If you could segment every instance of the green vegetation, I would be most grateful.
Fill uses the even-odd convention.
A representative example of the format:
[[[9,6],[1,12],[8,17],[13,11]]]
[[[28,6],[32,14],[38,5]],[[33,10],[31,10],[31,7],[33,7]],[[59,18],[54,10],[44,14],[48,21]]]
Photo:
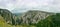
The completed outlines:
[[[60,27],[60,13],[58,13],[55,15],[50,16],[43,20],[39,21],[36,25],[36,27]]]
[[[4,19],[2,19],[4,18],[0,16],[0,27],[14,27],[6,23]]]

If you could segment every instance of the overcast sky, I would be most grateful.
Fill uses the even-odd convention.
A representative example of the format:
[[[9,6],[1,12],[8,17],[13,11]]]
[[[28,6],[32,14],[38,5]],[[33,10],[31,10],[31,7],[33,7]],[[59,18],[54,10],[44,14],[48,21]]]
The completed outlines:
[[[19,9],[26,10],[24,9],[29,10],[41,10],[54,12],[60,12],[60,0],[0,0],[0,8],[7,9],[11,11],[11,10],[15,9]]]

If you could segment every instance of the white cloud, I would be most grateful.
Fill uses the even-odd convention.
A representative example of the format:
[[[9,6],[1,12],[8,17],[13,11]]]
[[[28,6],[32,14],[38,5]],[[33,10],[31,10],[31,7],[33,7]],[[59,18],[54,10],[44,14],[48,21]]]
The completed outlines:
[[[34,9],[40,10],[51,11],[56,12],[60,12],[60,0],[0,0],[0,8],[7,8],[9,10],[13,10],[15,7],[16,9],[19,8],[21,9],[24,8],[28,10],[32,9],[36,10]]]
[[[10,3],[9,2],[6,6],[7,9],[10,10],[14,9],[14,5]]]

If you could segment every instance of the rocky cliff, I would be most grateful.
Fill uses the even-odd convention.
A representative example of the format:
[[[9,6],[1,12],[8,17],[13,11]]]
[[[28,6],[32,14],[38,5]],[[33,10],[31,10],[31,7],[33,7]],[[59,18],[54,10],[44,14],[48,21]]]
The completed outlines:
[[[14,24],[15,20],[14,22],[14,15],[8,10],[4,9],[0,9],[0,16],[4,17],[3,18],[7,23]]]
[[[47,19],[45,18],[51,15],[56,15],[54,13],[41,11],[37,10],[31,10],[23,14],[21,18],[22,18],[23,22],[22,20],[22,23],[29,24],[35,24],[39,22],[41,20]]]

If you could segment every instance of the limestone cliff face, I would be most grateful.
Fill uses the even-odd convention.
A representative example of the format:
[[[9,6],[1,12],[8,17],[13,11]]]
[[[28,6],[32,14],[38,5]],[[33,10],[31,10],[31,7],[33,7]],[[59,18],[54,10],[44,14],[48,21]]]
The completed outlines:
[[[24,14],[23,14],[21,18],[23,19],[23,22],[21,23],[31,24],[35,24],[39,22],[41,20],[42,20],[51,15],[54,15],[54,13],[52,13],[41,11],[33,10],[31,10],[27,12]]]
[[[14,17],[12,13],[8,10],[4,9],[0,9],[0,16],[4,17],[3,18],[7,23],[11,23],[11,25],[13,21],[14,23],[14,18],[12,17]]]

